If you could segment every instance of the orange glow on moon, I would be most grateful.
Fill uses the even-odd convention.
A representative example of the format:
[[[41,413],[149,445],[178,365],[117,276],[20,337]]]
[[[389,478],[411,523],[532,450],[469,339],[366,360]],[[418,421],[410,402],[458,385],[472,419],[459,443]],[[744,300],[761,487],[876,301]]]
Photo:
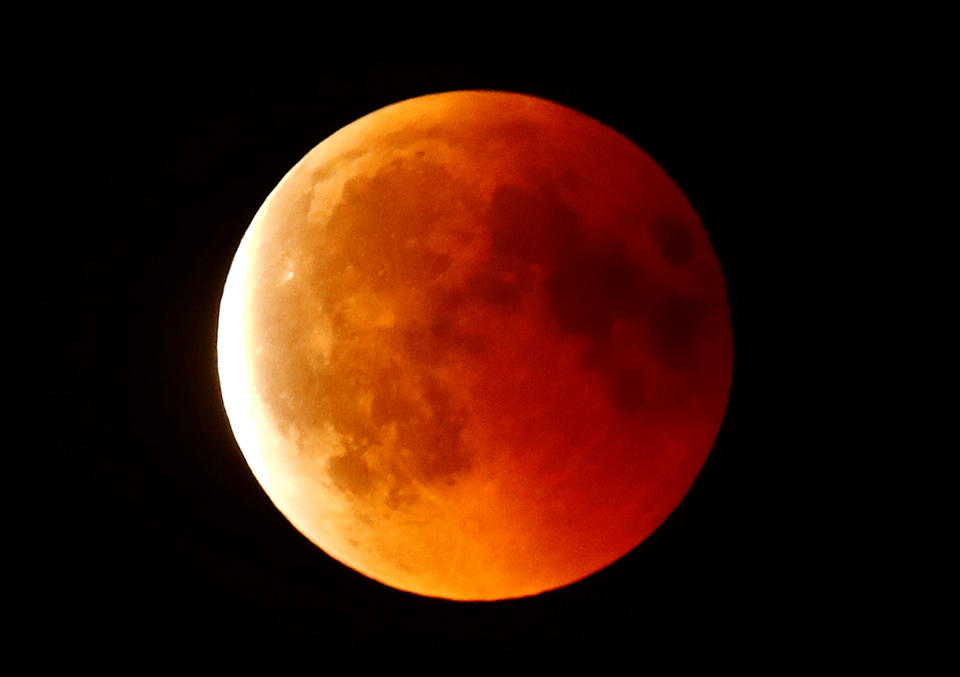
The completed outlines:
[[[311,150],[268,196],[243,238],[224,287],[218,333],[218,362],[224,405],[241,450],[267,495],[300,532],[333,557],[377,581],[414,593],[460,600],[490,600],[531,595],[572,583],[610,564],[643,541],[682,500],[708,456],[724,415],[732,374],[732,334],[722,271],[697,215],[677,187],[648,155],[615,131],[576,111],[524,94],[465,91],[414,98],[380,109],[343,128]]]

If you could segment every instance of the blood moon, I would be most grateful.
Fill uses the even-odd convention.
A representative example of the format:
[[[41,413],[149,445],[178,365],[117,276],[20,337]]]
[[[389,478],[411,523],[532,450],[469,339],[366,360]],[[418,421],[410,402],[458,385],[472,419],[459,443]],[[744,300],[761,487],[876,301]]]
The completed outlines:
[[[223,400],[238,442],[254,474],[274,503],[299,531],[334,558],[385,584],[424,595],[463,600],[490,600],[531,595],[579,580],[621,557],[648,536],[681,501],[710,452],[725,410],[732,372],[732,334],[722,270],[695,212],[677,187],[648,155],[615,131],[574,110],[531,96],[498,92],[460,91],[409,99],[373,112],[331,135],[296,164],[267,198],[243,238],[224,287],[218,333],[218,358]]]

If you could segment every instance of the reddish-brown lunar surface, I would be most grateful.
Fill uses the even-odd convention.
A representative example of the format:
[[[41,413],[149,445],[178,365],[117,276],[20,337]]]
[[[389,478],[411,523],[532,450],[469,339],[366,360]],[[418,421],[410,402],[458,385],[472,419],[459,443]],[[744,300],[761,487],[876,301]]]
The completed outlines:
[[[385,107],[341,129],[309,152],[269,195],[243,238],[227,279],[220,312],[218,359],[224,403],[237,440],[254,474],[276,506],[298,530],[334,558],[385,584],[424,595],[464,600],[488,600],[531,595],[579,580],[616,560],[644,540],[680,502],[707,458],[724,415],[733,370],[730,316],[721,268],[696,214],[680,190],[649,156],[621,135],[583,114],[538,98],[510,93],[463,91],[420,97]]]

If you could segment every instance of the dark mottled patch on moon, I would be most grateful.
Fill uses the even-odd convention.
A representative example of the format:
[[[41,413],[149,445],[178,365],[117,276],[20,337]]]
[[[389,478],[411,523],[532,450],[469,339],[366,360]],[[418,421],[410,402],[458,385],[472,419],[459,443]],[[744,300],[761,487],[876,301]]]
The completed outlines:
[[[626,319],[651,328],[654,357],[672,369],[688,368],[690,354],[699,337],[703,311],[694,301],[677,295],[629,258],[624,240],[597,237],[584,228],[577,213],[546,187],[531,192],[516,186],[500,186],[495,191],[486,217],[491,228],[492,254],[491,270],[522,276],[525,265],[539,265],[548,270],[544,282],[550,311],[561,331],[587,337],[591,343],[584,356],[584,368],[601,371],[608,388],[608,397],[615,410],[630,413],[642,407],[645,401],[644,380],[641,370],[607,357],[611,330],[617,319]],[[693,256],[693,240],[688,228],[674,221],[662,219],[651,223],[652,234],[665,259],[675,266],[685,265]],[[517,284],[506,284],[491,275],[477,277],[473,293],[495,307],[514,306],[521,291]]]
[[[641,270],[627,259],[623,244],[618,242],[585,243],[578,247],[572,247],[559,253],[558,260],[546,283],[553,316],[564,331],[584,335],[594,341],[602,341],[606,339],[616,318],[625,315],[635,314],[639,305],[642,289],[639,285]]]
[[[694,304],[677,296],[628,257],[626,244],[622,240],[594,236],[585,229],[575,211],[547,189],[527,191],[515,186],[502,186],[495,191],[488,212],[492,243],[492,270],[522,271],[524,265],[541,265],[548,271],[544,282],[550,313],[561,331],[587,337],[591,343],[584,357],[584,368],[601,371],[608,386],[608,398],[617,411],[632,412],[644,405],[644,378],[640,370],[601,356],[608,351],[611,329],[618,319],[624,318],[652,328],[656,357],[672,368],[685,368],[689,354],[697,339],[700,326],[700,309]],[[692,236],[682,225],[661,219],[651,226],[658,245],[666,258],[675,265],[686,263],[692,256]],[[479,278],[475,293],[493,305],[514,303],[518,288]]]
[[[363,448],[352,447],[348,450],[346,454],[330,458],[328,462],[328,471],[330,476],[340,488],[358,495],[366,495],[374,488],[374,479],[363,457]]]
[[[694,240],[689,230],[683,225],[671,219],[656,219],[651,225],[651,230],[655,241],[665,260],[676,266],[682,266],[689,262],[693,255]]]
[[[656,356],[672,367],[681,367],[686,364],[691,352],[700,336],[703,322],[703,311],[700,305],[695,299],[673,294],[665,296],[658,300],[649,319],[653,337]]]
[[[617,373],[610,388],[610,394],[612,403],[617,410],[631,412],[637,410],[644,404],[645,396],[643,373],[639,370],[626,368]]]
[[[495,189],[486,217],[490,229],[495,269],[506,269],[523,264],[543,264],[555,261],[559,253],[571,249],[581,239],[577,226],[577,217],[574,211],[546,191],[530,194],[518,186],[504,185]]]
[[[475,275],[468,283],[468,286],[477,297],[490,306],[502,309],[516,309],[520,304],[521,297],[523,292],[514,279],[512,280],[492,272],[483,271]]]
[[[437,292],[435,296],[435,306],[432,312],[427,313],[425,321],[417,323],[403,334],[402,343],[405,353],[419,363],[425,365],[435,365],[448,358],[452,348],[474,355],[481,353],[487,348],[489,341],[481,332],[482,328],[472,326],[464,320],[463,310],[471,297],[463,290]],[[478,296],[484,296],[484,292],[478,292]],[[466,289],[473,289],[472,285],[468,285]]]

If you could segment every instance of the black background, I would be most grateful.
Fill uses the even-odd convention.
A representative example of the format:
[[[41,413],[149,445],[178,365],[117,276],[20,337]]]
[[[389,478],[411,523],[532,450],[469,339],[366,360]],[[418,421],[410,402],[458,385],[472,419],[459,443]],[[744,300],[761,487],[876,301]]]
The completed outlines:
[[[633,39],[551,40],[470,39],[453,34],[382,48],[351,49],[353,38],[304,44],[283,39],[145,39],[141,36],[74,42],[58,60],[55,152],[69,163],[62,194],[72,217],[54,233],[67,279],[48,294],[64,324],[44,391],[66,422],[50,432],[58,452],[51,493],[58,509],[37,631],[92,655],[187,655],[200,647],[222,656],[305,651],[332,665],[429,663],[530,661],[585,666],[615,654],[670,650],[682,667],[729,651],[755,657],[790,646],[803,624],[796,598],[804,575],[780,541],[791,434],[775,427],[785,400],[785,329],[774,320],[786,302],[776,270],[789,246],[782,235],[785,209],[775,191],[785,179],[783,157],[800,152],[796,133],[805,67],[769,44],[715,43],[642,51]],[[538,95],[581,110],[622,132],[647,151],[680,185],[702,218],[724,268],[733,316],[736,367],[728,412],[710,459],[684,502],[652,536],[623,559],[579,583],[529,599],[471,605],[421,597],[382,586],[335,562],[298,533],[273,506],[250,473],[230,431],[220,398],[215,357],[217,312],[222,286],[240,238],[262,201],[290,167],[326,136],[366,113],[404,98],[453,89],[502,89]]]

